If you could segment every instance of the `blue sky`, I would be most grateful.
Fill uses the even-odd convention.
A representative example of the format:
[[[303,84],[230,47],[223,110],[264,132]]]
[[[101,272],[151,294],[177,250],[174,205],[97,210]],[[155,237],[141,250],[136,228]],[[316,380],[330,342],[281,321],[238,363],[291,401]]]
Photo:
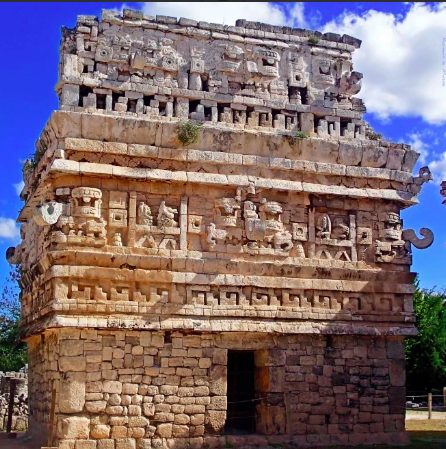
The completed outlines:
[[[100,15],[101,9],[121,9],[124,5],[136,9],[142,9],[147,14],[162,14],[228,24],[232,25],[237,18],[350,34],[363,40],[363,46],[354,55],[355,69],[364,73],[363,89],[358,96],[364,100],[368,109],[365,119],[369,121],[376,131],[395,141],[412,144],[413,148],[422,154],[421,162],[416,166],[429,165],[435,176],[434,182],[424,186],[419,198],[420,204],[402,212],[405,228],[429,227],[434,231],[435,241],[432,247],[424,251],[414,250],[414,262],[412,270],[419,272],[422,287],[446,288],[445,268],[446,264],[446,209],[439,194],[439,183],[446,178],[446,77],[441,76],[446,66],[446,6],[442,3],[375,3],[371,2],[301,3],[237,3],[225,2],[203,3],[99,3],[1,3],[0,8],[3,17],[9,18],[3,22],[0,47],[4,60],[0,74],[2,94],[0,146],[2,157],[0,212],[0,254],[4,254],[8,246],[15,246],[19,241],[18,227],[14,222],[22,205],[17,193],[21,179],[21,162],[34,152],[34,143],[53,110],[57,108],[57,98],[53,88],[57,81],[60,26],[75,27],[77,14]],[[0,255],[0,285],[8,271],[8,263]]]

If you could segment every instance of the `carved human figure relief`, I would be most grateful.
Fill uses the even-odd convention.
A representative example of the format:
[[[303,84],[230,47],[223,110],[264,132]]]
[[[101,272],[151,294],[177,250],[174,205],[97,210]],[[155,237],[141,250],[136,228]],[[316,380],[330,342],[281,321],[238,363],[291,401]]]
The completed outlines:
[[[317,220],[316,227],[317,231],[316,233],[317,237],[319,237],[325,239],[330,238],[331,232],[331,222],[330,217],[326,214],[322,214],[324,215],[319,215]]]
[[[137,224],[141,225],[152,226],[153,224],[153,218],[151,208],[143,201],[142,200],[139,204],[137,214]]]
[[[173,218],[178,214],[178,210],[170,207],[166,205],[165,201],[163,200],[160,205],[157,219],[157,223],[159,227],[178,227],[178,222]]]
[[[112,245],[115,246],[123,246],[122,240],[122,236],[120,232],[115,232],[113,236]]]

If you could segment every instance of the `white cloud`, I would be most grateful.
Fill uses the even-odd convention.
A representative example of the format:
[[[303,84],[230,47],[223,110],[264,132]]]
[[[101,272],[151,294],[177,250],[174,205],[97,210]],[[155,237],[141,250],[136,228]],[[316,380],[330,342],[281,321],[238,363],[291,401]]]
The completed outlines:
[[[363,40],[362,47],[353,54],[355,69],[364,73],[363,88],[359,95],[365,101],[368,111],[375,114],[381,119],[386,119],[390,116],[420,116],[430,124],[439,124],[446,121],[446,87],[443,83],[442,71],[446,66],[446,3],[437,3],[431,6],[423,3],[415,3],[398,15],[370,10],[361,15],[346,12],[324,26],[324,32],[329,31],[348,34]]]
[[[277,5],[266,2],[245,2],[241,3],[233,2],[141,2],[140,4],[144,13],[148,15],[163,15],[177,17],[184,17],[200,21],[204,21],[228,25],[235,25],[236,19],[243,19],[277,25],[282,25],[303,27],[305,23],[304,14],[304,4],[299,2],[288,8],[288,19],[284,9]]]
[[[443,180],[446,180],[446,152],[444,152],[435,160],[429,163],[429,167],[434,177],[434,183],[439,185]]]
[[[16,222],[12,219],[8,218],[0,217],[0,238],[11,239],[17,239],[20,235],[19,229],[17,226]]]
[[[25,185],[23,181],[21,181],[18,183],[13,184],[13,186],[18,196],[19,196]]]
[[[427,143],[423,142],[421,134],[415,133],[408,135],[409,140],[407,143],[411,145],[411,148],[419,153],[420,153],[419,161],[418,162],[422,164],[425,164],[427,156],[429,155],[429,146]]]

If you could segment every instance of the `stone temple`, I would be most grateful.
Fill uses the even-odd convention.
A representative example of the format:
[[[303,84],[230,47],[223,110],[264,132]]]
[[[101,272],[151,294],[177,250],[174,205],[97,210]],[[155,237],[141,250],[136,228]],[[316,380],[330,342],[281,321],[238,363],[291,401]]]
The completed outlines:
[[[407,145],[383,141],[362,119],[366,106],[355,96],[361,88],[362,74],[353,70],[351,55],[362,43],[354,37],[274,26],[240,20],[233,27],[163,16],[149,17],[137,11],[103,11],[102,18],[79,15],[75,29],[63,28],[57,91],[60,101],[37,142],[34,159],[25,165],[20,245],[7,251],[8,260],[22,267],[22,334],[29,347],[30,432],[46,446],[62,449],[125,449],[275,446],[291,442],[301,445],[404,443],[405,389],[404,338],[416,334],[412,300],[414,273],[410,272],[412,246],[425,249],[434,241],[430,229],[421,229],[422,238],[403,226],[399,211],[417,203],[416,195],[431,175],[427,167],[411,175],[419,155]]]

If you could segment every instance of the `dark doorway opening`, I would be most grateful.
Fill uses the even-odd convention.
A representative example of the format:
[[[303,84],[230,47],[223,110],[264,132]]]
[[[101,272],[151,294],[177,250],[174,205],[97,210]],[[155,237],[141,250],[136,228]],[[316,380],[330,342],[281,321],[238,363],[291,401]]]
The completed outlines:
[[[227,416],[225,431],[226,434],[250,434],[255,433],[255,409],[254,362],[254,351],[228,351],[227,382],[227,397],[228,401]]]

